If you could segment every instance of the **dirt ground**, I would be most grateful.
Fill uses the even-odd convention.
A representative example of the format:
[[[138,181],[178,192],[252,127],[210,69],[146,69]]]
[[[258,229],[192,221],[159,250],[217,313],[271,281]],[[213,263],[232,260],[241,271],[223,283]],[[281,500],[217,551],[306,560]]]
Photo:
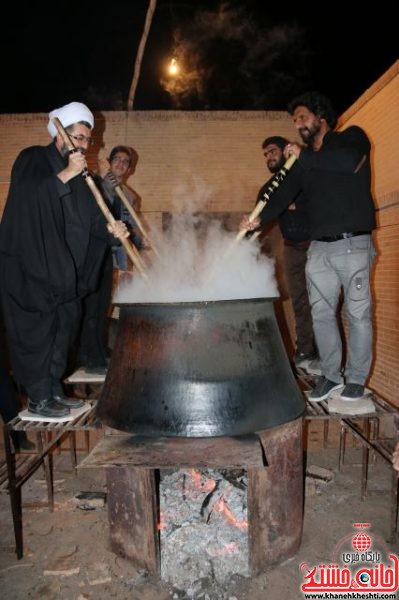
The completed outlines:
[[[361,470],[360,465],[361,449],[348,439],[346,464],[342,472],[338,472],[338,425],[335,420],[330,427],[328,448],[324,449],[322,443],[322,423],[312,421],[307,438],[306,463],[308,468],[314,465],[328,469],[333,476],[330,482],[308,478],[306,489],[303,534],[300,550],[295,557],[257,577],[233,580],[222,590],[209,581],[201,582],[194,589],[176,590],[144,572],[139,572],[128,562],[116,556],[108,547],[107,504],[88,510],[74,497],[81,491],[105,492],[104,474],[97,470],[72,470],[67,450],[54,454],[55,511],[51,514],[46,507],[46,488],[42,470],[38,471],[23,487],[24,558],[18,561],[14,551],[13,529],[8,494],[0,495],[0,582],[1,596],[6,600],[38,599],[43,600],[107,600],[112,597],[121,600],[158,600],[192,598],[204,600],[295,600],[302,597],[300,586],[303,581],[300,564],[316,565],[330,563],[334,547],[343,539],[354,532],[353,523],[370,523],[370,533],[384,541],[388,540],[390,525],[390,493],[368,496],[364,502],[360,497]],[[391,471],[379,458],[371,468],[370,487],[381,491],[390,489]],[[85,457],[82,441],[79,460]],[[398,553],[398,546],[388,545],[391,550]]]

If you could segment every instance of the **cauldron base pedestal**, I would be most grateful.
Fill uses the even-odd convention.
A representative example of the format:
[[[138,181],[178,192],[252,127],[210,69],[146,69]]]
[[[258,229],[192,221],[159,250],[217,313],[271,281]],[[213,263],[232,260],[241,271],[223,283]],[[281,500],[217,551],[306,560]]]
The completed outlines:
[[[111,547],[114,552],[130,560],[137,569],[143,569],[160,576],[160,549],[159,545],[157,493],[155,471],[159,469],[203,468],[246,469],[248,474],[248,516],[249,570],[253,576],[266,570],[270,566],[294,556],[300,545],[303,522],[303,475],[302,418],[280,426],[246,436],[210,438],[165,438],[157,439],[126,435],[106,435],[78,468],[106,468],[107,492]]]

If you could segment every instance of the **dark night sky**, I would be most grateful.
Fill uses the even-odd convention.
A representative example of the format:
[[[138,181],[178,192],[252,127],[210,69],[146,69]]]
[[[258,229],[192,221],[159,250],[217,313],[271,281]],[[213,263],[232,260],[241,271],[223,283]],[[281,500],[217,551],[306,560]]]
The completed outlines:
[[[317,89],[332,98],[338,112],[344,111],[398,59],[397,23],[393,15],[394,2],[378,2],[368,12],[357,2],[301,2],[258,0],[232,0],[222,4],[217,1],[158,1],[144,55],[134,109],[231,110],[285,110],[288,101],[296,94],[309,89]],[[145,19],[148,0],[111,0],[107,5],[89,0],[57,0],[52,3],[22,0],[10,6],[11,16],[3,21],[1,38],[2,76],[0,113],[46,112],[73,100],[85,101],[92,110],[121,110],[125,108],[132,78],[135,58]],[[161,85],[166,62],[173,54],[184,61],[185,76],[172,85],[166,78]],[[349,8],[357,13],[356,17],[345,16]]]

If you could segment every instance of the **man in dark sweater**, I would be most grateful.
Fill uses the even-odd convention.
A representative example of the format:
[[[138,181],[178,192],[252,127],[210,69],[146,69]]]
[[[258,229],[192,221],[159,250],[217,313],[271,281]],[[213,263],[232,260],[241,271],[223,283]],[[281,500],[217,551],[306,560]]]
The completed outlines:
[[[97,289],[83,299],[83,307],[77,363],[85,367],[86,373],[106,374],[107,366],[108,342],[108,314],[112,297],[113,275],[113,268],[123,271],[128,270],[128,258],[124,248],[121,244],[110,246],[105,257]],[[140,250],[144,248],[145,244],[130,213],[121,201],[115,189],[118,184],[136,212],[138,207],[139,197],[125,182],[134,171],[139,157],[133,148],[126,146],[118,145],[112,149],[108,160],[99,161],[99,172],[95,177],[95,181],[115,218],[124,222],[129,232],[130,238],[136,247]]]
[[[345,386],[339,397],[346,402],[363,398],[365,383],[368,377],[372,358],[372,337],[370,273],[375,255],[371,232],[375,227],[375,210],[371,193],[370,142],[364,131],[355,125],[335,133],[336,117],[329,100],[317,92],[309,92],[291,101],[289,109],[306,148],[292,142],[283,150],[286,158],[294,154],[297,159],[287,176],[273,194],[259,219],[249,223],[248,218],[243,219],[241,227],[253,229],[261,223],[265,225],[277,217],[301,190],[308,200],[311,239],[306,270],[315,337],[320,356],[322,375],[316,387],[310,394],[310,400],[323,401],[335,390],[343,387],[342,364],[342,342],[336,315],[341,290],[343,290],[348,329],[347,358],[344,373]]]
[[[300,366],[306,369],[312,361],[315,368],[317,354],[314,344],[314,339],[311,312],[306,284],[305,269],[308,248],[310,244],[310,233],[308,223],[309,219],[306,200],[304,195],[301,191],[287,209],[279,215],[278,221],[284,243],[284,260],[285,274],[295,316],[296,330],[296,351],[294,357],[295,366]],[[283,151],[289,140],[279,136],[272,136],[265,139],[262,145],[263,152],[269,171],[273,174],[277,173],[283,166],[285,162]],[[270,186],[271,178],[261,188],[258,195],[258,200],[262,198],[264,193]]]

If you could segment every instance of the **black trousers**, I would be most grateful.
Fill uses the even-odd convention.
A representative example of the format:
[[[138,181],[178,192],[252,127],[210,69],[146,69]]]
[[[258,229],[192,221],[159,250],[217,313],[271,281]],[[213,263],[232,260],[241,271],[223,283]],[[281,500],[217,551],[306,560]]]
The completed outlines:
[[[106,367],[107,349],[108,317],[108,313],[111,301],[112,293],[113,265],[111,252],[110,251],[104,262],[98,289],[84,298],[82,304],[82,318],[78,345],[77,360],[78,366],[93,367]]]
[[[0,414],[5,424],[6,423],[16,417],[19,411],[19,405],[14,384],[10,375],[9,367],[6,355],[6,339],[2,324],[0,324]]]
[[[3,313],[9,348],[10,358],[14,379],[19,385],[23,386],[30,399],[35,402],[63,392],[62,381],[67,367],[69,351],[76,336],[80,319],[81,307],[81,301],[77,299],[60,305],[51,312],[28,311],[24,309],[6,293],[3,297]]]
[[[297,352],[302,352],[306,354],[314,352],[315,350],[312,318],[309,300],[305,273],[305,269],[307,258],[307,247],[301,243],[297,244],[288,244],[284,243],[284,250],[285,272],[289,292],[292,302],[295,317],[296,329],[296,340]]]

